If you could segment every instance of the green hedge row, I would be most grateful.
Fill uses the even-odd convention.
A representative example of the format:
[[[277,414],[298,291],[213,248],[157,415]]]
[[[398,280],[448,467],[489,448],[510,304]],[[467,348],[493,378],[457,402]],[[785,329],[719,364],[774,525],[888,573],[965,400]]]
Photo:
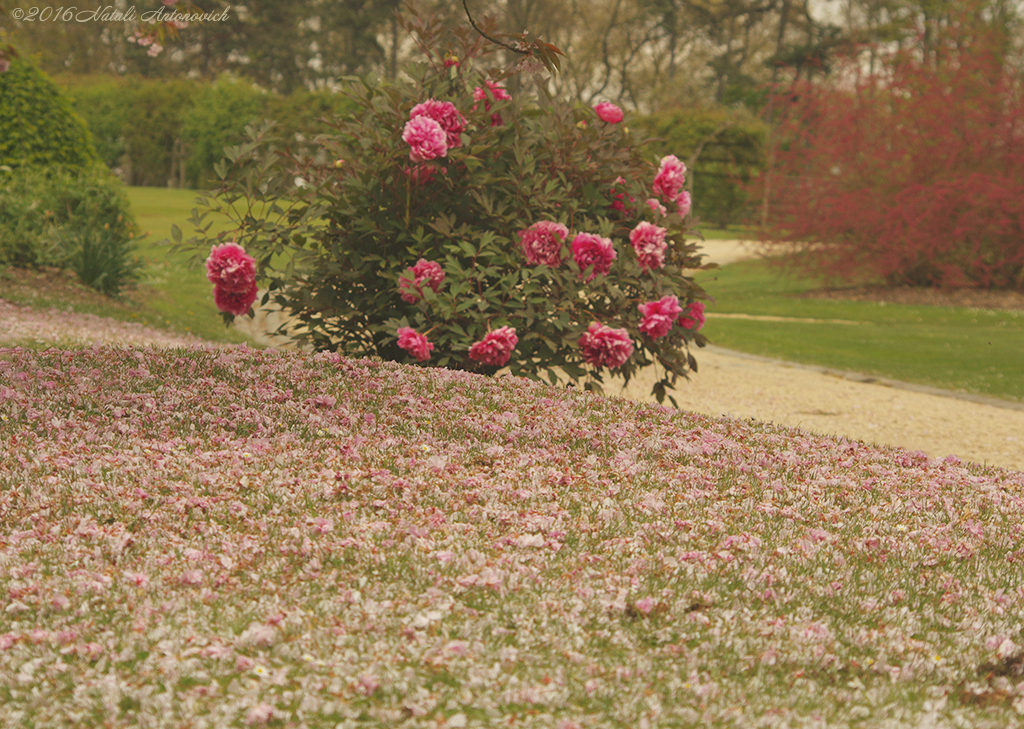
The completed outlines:
[[[343,97],[333,93],[301,91],[285,97],[265,92],[244,81],[225,76],[214,83],[185,79],[155,79],[98,77],[57,78],[78,114],[88,123],[99,157],[129,185],[182,187],[201,190],[215,183],[214,165],[223,158],[224,147],[243,142],[246,124],[271,118],[278,123],[276,134],[296,148],[305,146],[316,135],[331,129],[323,120],[346,113],[349,105]]]

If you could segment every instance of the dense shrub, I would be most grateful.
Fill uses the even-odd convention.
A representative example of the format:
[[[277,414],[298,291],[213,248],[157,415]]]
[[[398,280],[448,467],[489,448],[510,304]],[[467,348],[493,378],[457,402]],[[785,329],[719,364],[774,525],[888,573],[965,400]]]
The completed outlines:
[[[299,91],[286,96],[264,92],[228,75],[212,83],[183,79],[147,79],[94,76],[86,77],[63,77],[58,79],[79,114],[87,122],[101,159],[128,184],[201,188],[217,183],[214,166],[223,156],[224,148],[244,142],[244,129],[251,121],[276,120],[278,134],[293,148],[307,151],[314,135],[331,129],[322,119],[343,115],[350,107],[343,96],[326,91]]]
[[[307,159],[278,153],[264,129],[252,131],[252,141],[231,151],[220,195],[196,216],[197,225],[207,225],[210,211],[232,215],[234,232],[195,240],[204,256],[212,244],[234,239],[254,255],[269,289],[263,301],[273,300],[301,323],[300,335],[317,348],[492,373],[507,363],[513,374],[531,376],[560,367],[573,378],[592,375],[586,386],[597,389],[603,368],[616,369],[628,379],[641,367],[658,361],[666,373],[653,392],[661,399],[677,377],[696,365],[687,345],[704,343],[693,306],[704,293],[684,271],[700,264],[696,245],[684,241],[685,226],[675,201],[683,181],[680,167],[665,159],[661,173],[621,124],[603,121],[589,108],[510,97],[497,82],[478,71],[463,47],[460,65],[439,57],[407,69],[408,82],[356,81],[347,92],[358,113],[340,120],[337,133],[320,138],[318,153]],[[209,269],[225,311],[245,311],[250,301],[226,301],[237,287],[240,297],[248,281],[225,281],[222,277],[244,263],[235,249],[220,248]]]
[[[949,31],[955,35],[935,42],[942,49],[938,58],[925,61],[905,53],[889,57],[881,73],[858,78],[856,60],[849,61],[844,83],[801,83],[792,92],[778,137],[784,143],[774,152],[778,163],[770,177],[771,237],[808,243],[791,261],[798,267],[845,281],[881,280],[892,285],[1018,288],[1024,286],[1024,101],[1020,76],[985,36],[957,37],[955,24]]]
[[[720,227],[749,221],[752,211],[747,185],[765,169],[763,149],[767,130],[763,122],[737,111],[724,109],[672,109],[636,120],[635,124],[656,137],[652,147],[664,154],[676,154],[688,163],[694,212],[697,218]]]
[[[75,113],[56,85],[31,62],[23,57],[11,59],[9,70],[0,74],[0,165],[12,168],[24,166],[63,165],[73,167],[85,167],[96,161],[96,154],[86,125]]]
[[[87,168],[50,167],[46,169],[25,167],[9,171],[0,171],[0,264],[24,267],[54,266],[73,269],[85,283],[107,294],[117,294],[137,273],[139,266],[132,255],[138,230],[122,187],[106,168],[97,163]]]

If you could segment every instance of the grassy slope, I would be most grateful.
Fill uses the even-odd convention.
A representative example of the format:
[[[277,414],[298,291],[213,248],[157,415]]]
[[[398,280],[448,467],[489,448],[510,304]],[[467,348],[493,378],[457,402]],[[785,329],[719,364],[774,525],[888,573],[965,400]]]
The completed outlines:
[[[274,726],[297,727],[426,726],[624,729],[628,727],[1013,726],[1019,724],[1019,660],[1024,476],[745,421],[712,418],[510,378],[265,350],[197,351],[158,349],[127,358],[110,349],[0,353],[0,443],[0,575],[0,726]]]

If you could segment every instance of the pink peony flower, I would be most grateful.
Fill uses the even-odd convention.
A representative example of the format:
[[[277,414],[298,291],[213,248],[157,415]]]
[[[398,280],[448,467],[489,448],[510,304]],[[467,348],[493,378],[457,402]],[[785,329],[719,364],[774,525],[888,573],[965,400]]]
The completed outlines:
[[[646,204],[650,207],[652,211],[658,215],[663,216],[667,216],[667,210],[662,203],[655,198],[651,198],[646,201]]]
[[[609,102],[602,102],[593,107],[599,119],[608,123],[620,123],[623,119],[623,111],[617,106]]]
[[[435,171],[435,167],[428,164],[416,164],[418,165],[407,166],[403,168],[403,174],[407,176],[413,184],[420,186],[428,184],[434,179]],[[446,172],[446,167],[441,169]]]
[[[480,87],[476,87],[473,92],[473,98],[478,102],[483,101],[485,110],[490,110],[491,106],[490,97],[498,101],[512,100],[505,88],[499,84],[490,80],[486,80],[487,90]],[[500,114],[496,112],[492,116],[492,121],[491,126],[499,126],[504,123]],[[471,110],[476,111],[478,104],[475,104]]]
[[[413,107],[410,113],[410,120],[420,116],[426,117],[438,122],[446,134],[446,142],[448,150],[462,145],[460,135],[466,128],[466,120],[451,102],[443,102],[432,99],[428,100]]]
[[[661,159],[660,168],[654,179],[653,188],[655,192],[667,201],[674,201],[685,183],[686,165],[673,155],[668,155]]]
[[[508,361],[518,341],[514,328],[506,326],[488,333],[482,341],[474,343],[469,350],[470,358],[485,365],[504,366]]]
[[[595,234],[579,233],[572,242],[572,248],[574,259],[581,270],[580,276],[583,276],[587,268],[593,265],[593,269],[586,281],[590,281],[598,274],[607,275],[610,270],[612,262],[616,259],[617,254],[610,239],[601,237]]]
[[[678,212],[681,217],[684,217],[690,213],[692,201],[690,193],[686,191],[682,191],[678,195],[675,200]]]
[[[706,320],[705,315],[705,306],[703,302],[692,302],[687,308],[683,314],[679,317],[679,323],[683,328],[690,329],[697,331],[703,326]]]
[[[211,247],[210,255],[206,262],[208,280],[215,285],[231,292],[248,292],[255,280],[255,260],[238,244],[233,242]]]
[[[425,116],[418,116],[413,118],[405,125],[402,137],[410,146],[410,161],[419,162],[446,156],[447,152],[446,133],[440,123],[435,120]]]
[[[636,253],[640,264],[645,270],[659,268],[664,265],[664,257],[667,246],[665,239],[667,230],[646,221],[641,221],[630,234],[630,240]]]
[[[567,227],[563,224],[551,221],[538,221],[525,230],[519,231],[522,249],[527,260],[533,265],[545,265],[556,267],[562,263],[561,252],[562,244],[567,238],[569,232]]]
[[[652,339],[656,339],[669,333],[682,311],[676,295],[668,295],[657,301],[641,304],[637,307],[644,317],[639,326],[640,330],[649,335]]]
[[[634,211],[632,205],[627,206],[624,199],[628,196],[625,191],[618,192],[614,184],[610,190],[611,196],[613,200],[609,207],[612,209],[631,215]],[[615,182],[615,184],[625,184],[625,180],[619,176]],[[634,203],[635,199],[630,195],[628,198],[630,203]]]
[[[241,292],[227,289],[222,286],[216,286],[214,290],[214,302],[219,310],[237,316],[242,316],[249,312],[258,295],[258,288],[256,282],[252,281],[249,289]]]
[[[620,366],[625,363],[633,352],[633,345],[625,329],[614,329],[594,322],[580,338],[579,345],[584,361],[598,367],[604,366],[612,369]]]
[[[409,303],[414,303],[422,297],[422,287],[425,283],[436,293],[446,275],[438,263],[420,258],[416,264],[406,269],[406,274],[411,272],[412,280],[405,276],[399,278],[399,287],[403,292],[400,298]],[[415,287],[417,294],[407,291],[410,287]]]
[[[428,342],[426,336],[417,332],[409,327],[401,327],[397,330],[398,338],[398,346],[407,351],[414,356],[420,361],[425,361],[430,359],[430,351],[434,348],[433,344]]]

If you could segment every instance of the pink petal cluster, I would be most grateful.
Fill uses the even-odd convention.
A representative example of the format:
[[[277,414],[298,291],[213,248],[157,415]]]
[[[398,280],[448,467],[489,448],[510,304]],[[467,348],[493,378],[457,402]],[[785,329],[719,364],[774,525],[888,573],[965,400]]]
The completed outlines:
[[[641,304],[637,307],[644,317],[639,326],[640,330],[654,339],[664,336],[671,330],[682,310],[675,295],[668,295],[657,301]]]
[[[692,302],[687,308],[683,314],[679,317],[679,324],[684,328],[697,331],[705,324],[705,306],[703,302]]]
[[[667,216],[667,210],[663,204],[655,198],[651,198],[646,201],[646,203],[655,214],[662,217]]]
[[[406,123],[402,137],[410,146],[410,161],[419,162],[446,156],[447,152],[447,134],[439,122],[426,116],[416,116]]]
[[[512,99],[505,88],[499,84],[490,80],[486,80],[487,89],[480,87],[476,87],[473,92],[473,98],[478,102],[483,101],[485,110],[490,110],[491,106],[490,97],[497,101],[506,101]],[[504,124],[500,113],[495,112],[492,116],[491,126],[499,126]],[[477,110],[478,104],[473,105],[473,111]]]
[[[586,281],[590,282],[597,274],[605,275],[609,273],[612,263],[616,259],[617,254],[610,239],[587,233],[578,233],[572,243],[572,250],[575,261],[581,270],[580,274],[581,278],[591,264],[593,268]]]
[[[594,321],[580,338],[579,343],[581,353],[585,362],[598,367],[606,367],[613,369],[625,363],[633,352],[633,346],[626,329],[613,329]]]
[[[509,361],[512,352],[518,342],[515,328],[504,326],[487,334],[482,341],[474,343],[469,350],[469,358],[486,365],[503,366]]]
[[[467,121],[451,102],[443,102],[433,99],[429,99],[417,105],[410,111],[410,120],[421,116],[437,121],[446,134],[446,144],[448,149],[460,147],[462,143],[460,135],[466,129]]]
[[[682,217],[688,215],[691,209],[692,201],[690,193],[686,191],[682,191],[677,196],[675,200],[677,207],[678,214]]]
[[[654,191],[664,199],[670,201],[675,201],[685,182],[686,165],[674,155],[668,155],[661,159],[659,170],[655,177],[653,185]]]
[[[650,270],[662,267],[667,246],[665,239],[667,230],[646,221],[641,221],[630,234],[630,241],[636,253],[641,267],[646,270]]]
[[[425,335],[419,333],[409,327],[401,327],[397,329],[398,339],[398,346],[407,351],[414,356],[420,361],[426,361],[430,359],[430,351],[434,348],[433,344],[429,343]]]
[[[408,267],[405,274],[412,273],[412,279],[404,276],[399,279],[399,286],[402,291],[401,298],[408,303],[414,303],[422,297],[422,285],[427,285],[436,293],[446,275],[438,263],[420,258],[415,265]],[[415,293],[409,290],[410,288],[415,288]]]
[[[614,182],[610,192],[613,200],[609,207],[615,210],[629,214],[632,214],[633,210],[632,206],[627,206],[624,199],[628,196],[625,191],[618,191],[616,185],[625,185],[626,180],[619,175]],[[629,203],[634,203],[636,199],[629,195]]]
[[[545,220],[535,223],[525,230],[519,231],[522,249],[527,260],[533,265],[545,265],[556,267],[561,264],[561,248],[569,233],[568,227],[560,223]]]
[[[608,123],[620,123],[623,119],[623,111],[617,106],[609,102],[602,102],[594,106],[594,110],[599,118]]]
[[[210,255],[206,261],[207,279],[215,285],[214,294],[214,301],[219,310],[239,317],[247,313],[257,298],[258,290],[255,271],[255,260],[238,244],[232,242],[212,247]]]

